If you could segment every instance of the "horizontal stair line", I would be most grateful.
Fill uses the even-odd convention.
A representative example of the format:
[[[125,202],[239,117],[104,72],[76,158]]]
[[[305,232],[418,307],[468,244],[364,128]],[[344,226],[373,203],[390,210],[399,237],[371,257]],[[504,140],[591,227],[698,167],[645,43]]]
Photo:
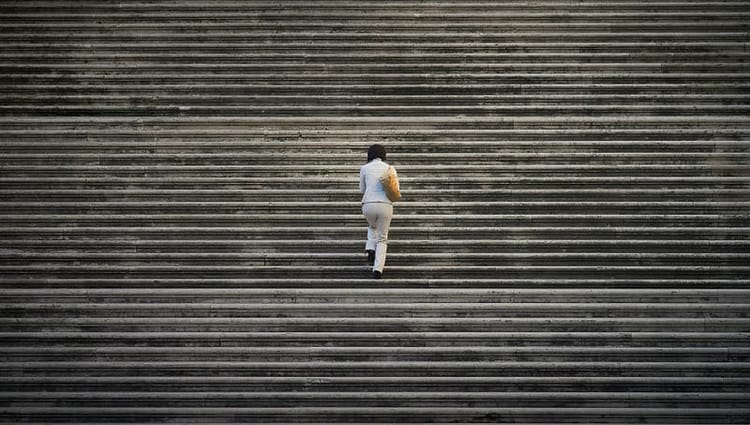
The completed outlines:
[[[449,295],[454,297],[473,295],[495,296],[514,295],[590,295],[633,296],[662,296],[669,295],[678,298],[682,296],[697,295],[713,296],[718,295],[729,297],[750,295],[750,289],[642,289],[587,289],[581,290],[564,288],[558,289],[444,289],[437,288],[413,289],[402,288],[396,289],[282,289],[227,288],[221,289],[212,288],[180,289],[137,289],[133,288],[123,289],[46,289],[30,289],[4,290],[1,297],[45,295],[61,297],[87,295],[91,296],[104,295],[112,296],[129,294],[163,296],[167,295],[180,296],[253,295],[290,296],[390,296],[396,295],[405,297],[411,295],[428,296]]]
[[[136,247],[160,247],[164,246],[177,247],[215,247],[298,246],[302,240],[306,244],[314,246],[327,245],[338,246],[352,244],[361,244],[360,239],[325,239],[311,240],[306,238],[296,239],[235,240],[229,239],[188,239],[182,240],[160,239],[120,239],[113,237],[101,240],[25,240],[13,241],[13,248],[4,249],[3,253],[23,247],[32,246],[36,247],[79,246],[111,246],[129,248]],[[424,239],[392,240],[388,243],[397,246],[431,245],[440,246],[463,246],[467,245],[486,246],[507,246],[511,247],[526,246],[593,246],[664,245],[720,247],[750,246],[750,240],[722,239],[706,239],[694,238],[689,240],[683,239],[626,239],[622,240],[610,239],[545,239],[527,240],[491,239],[480,240],[472,239]]]
[[[337,325],[346,326],[354,324],[381,325],[402,325],[413,321],[414,327],[422,325],[441,325],[502,326],[525,325],[538,326],[544,323],[548,324],[547,332],[556,325],[627,325],[642,326],[650,324],[663,326],[684,324],[691,324],[704,331],[712,325],[723,326],[725,333],[732,325],[747,326],[749,319],[738,319],[690,318],[686,317],[672,318],[648,317],[641,318],[597,317],[584,319],[567,317],[551,317],[537,318],[515,317],[487,318],[481,317],[461,318],[407,317],[375,317],[371,318],[353,317],[314,318],[302,317],[278,318],[253,317],[207,318],[176,315],[172,317],[101,318],[73,319],[54,317],[42,319],[4,319],[0,324],[6,327],[5,332],[15,325],[36,325],[57,328],[64,329],[71,326],[129,326],[146,324],[157,328],[163,325],[176,326],[182,324],[190,326],[202,325],[239,327],[257,325],[261,326],[284,325]],[[577,353],[600,352],[643,352],[668,353],[673,351],[702,353],[703,352],[740,354],[748,351],[742,347],[660,347],[651,349],[639,347],[596,348],[586,347],[502,347],[463,346],[457,347],[424,347],[420,348],[370,347],[325,347],[319,348],[235,347],[180,347],[174,348],[154,347],[130,349],[110,346],[98,348],[78,347],[53,348],[27,347],[16,347],[0,348],[0,353],[28,352],[32,354],[46,354],[62,352],[85,352],[96,355],[101,352],[121,352],[160,353],[183,352],[192,354],[229,352],[254,353],[308,353],[317,352],[328,353],[349,352],[393,354],[408,352],[419,354],[435,352],[451,352],[464,353],[485,352],[500,353],[509,351],[542,354],[549,352],[573,352]]]
[[[52,399],[73,400],[95,400],[107,398],[121,400],[144,399],[189,399],[221,400],[226,399],[265,400],[289,399],[296,400],[342,400],[401,399],[407,397],[415,399],[457,400],[482,400],[486,399],[497,400],[563,400],[567,399],[606,400],[643,400],[658,399],[703,401],[708,400],[745,400],[750,397],[750,393],[706,392],[655,393],[651,392],[522,392],[471,392],[437,391],[424,392],[406,391],[356,393],[346,391],[332,392],[312,392],[308,393],[292,392],[244,392],[238,391],[216,392],[202,391],[194,393],[159,391],[125,392],[121,391],[85,392],[62,391],[49,393],[48,392],[0,392],[0,400],[48,400]]]
[[[679,7],[674,11],[664,11],[652,10],[648,11],[606,12],[579,12],[581,5],[577,4],[573,11],[555,11],[551,9],[541,12],[533,11],[511,12],[506,10],[490,11],[479,11],[469,8],[473,13],[463,12],[419,13],[420,20],[428,19],[455,20],[466,19],[493,20],[499,18],[561,18],[588,18],[593,21],[611,18],[659,18],[670,17],[683,19],[688,21],[692,18],[725,17],[736,19],[750,14],[740,7],[738,11],[734,10],[711,10],[685,11]],[[68,19],[93,18],[97,19],[120,18],[131,20],[135,18],[142,20],[149,17],[164,20],[187,20],[193,18],[230,18],[234,20],[248,20],[246,16],[240,15],[239,19],[236,10],[218,12],[210,11],[180,12],[172,10],[166,17],[163,10],[145,11],[139,8],[139,14],[128,11],[116,12],[105,12],[70,9],[66,8],[59,12],[36,13],[11,11],[4,14],[5,18],[22,19]],[[414,14],[408,10],[398,13],[386,8],[387,13],[375,13],[365,7],[354,6],[347,2],[347,7],[340,5],[331,8],[331,12],[320,12],[321,8],[311,7],[309,12],[302,9],[295,9],[291,12],[281,13],[279,9],[268,10],[268,5],[256,12],[257,16],[274,19],[293,18],[300,20],[308,20],[318,18],[338,19],[343,18],[377,20],[400,19],[416,20]],[[722,2],[721,6],[728,8],[740,6],[741,4]],[[519,5],[520,10],[526,9]]]
[[[0,304],[0,308],[7,309],[32,310],[36,309],[51,310],[74,310],[78,311],[97,310],[111,311],[131,310],[140,311],[161,310],[167,308],[194,311],[215,309],[238,310],[253,312],[300,311],[315,310],[346,311],[374,310],[413,311],[452,311],[464,309],[499,311],[525,311],[530,310],[547,311],[580,310],[593,311],[646,310],[677,311],[698,311],[702,312],[721,311],[741,311],[750,307],[749,303],[687,303],[665,302],[661,303],[635,302],[558,302],[554,303],[544,302],[485,302],[481,303],[461,302],[411,302],[389,303],[383,302],[333,303],[303,303],[299,302],[285,303],[264,303],[252,302],[236,303],[222,302],[204,303],[184,302],[127,302],[115,303],[111,302],[85,303],[76,302],[4,303]]]
[[[341,69],[367,70],[371,72],[382,69],[405,69],[411,71],[423,69],[450,69],[455,76],[455,69],[476,68],[487,73],[492,68],[511,69],[530,67],[549,71],[557,67],[565,69],[580,68],[613,68],[624,74],[628,68],[653,68],[660,71],[669,70],[699,68],[717,69],[732,68],[747,70],[747,66],[733,62],[711,61],[684,61],[672,63],[666,63],[658,61],[647,61],[639,57],[639,61],[625,60],[634,58],[621,57],[617,60],[581,63],[574,61],[539,62],[531,61],[524,62],[518,61],[509,62],[494,60],[489,60],[477,63],[439,61],[412,63],[405,63],[398,61],[371,63],[359,63],[352,61],[358,56],[352,56],[349,62],[335,63],[318,63],[306,61],[296,61],[288,59],[282,62],[273,61],[246,63],[237,63],[217,64],[211,61],[183,63],[119,62],[83,62],[79,64],[73,63],[35,62],[31,64],[19,64],[17,60],[2,62],[0,64],[5,73],[14,74],[13,70],[28,72],[32,70],[38,70],[51,75],[57,75],[63,70],[89,70],[89,74],[95,70],[142,71],[154,69],[177,70],[205,69],[226,72],[233,70],[251,70],[268,72],[269,68],[278,67],[292,70],[297,68],[330,71]],[[75,97],[75,93],[60,97],[62,98]],[[425,97],[439,97],[439,94],[425,95]],[[380,96],[361,96],[365,98]],[[471,98],[476,96],[460,96]]]
[[[44,202],[6,202],[2,205],[7,208],[42,206],[58,207],[71,206],[116,206],[120,205],[135,206],[158,206],[173,205],[187,207],[198,207],[203,206],[270,207],[305,207],[311,205],[334,207],[361,207],[361,201],[283,201],[277,202],[255,201],[218,201],[214,202],[196,201],[133,201],[125,202],[121,201],[73,202],[54,201]],[[606,201],[476,201],[450,202],[446,203],[442,201],[423,201],[407,202],[400,202],[402,208],[408,206],[423,207],[447,205],[453,207],[490,206],[495,206],[499,207],[520,205],[535,206],[565,205],[572,206],[653,206],[676,207],[703,206],[743,207],[750,206],[750,201]]]

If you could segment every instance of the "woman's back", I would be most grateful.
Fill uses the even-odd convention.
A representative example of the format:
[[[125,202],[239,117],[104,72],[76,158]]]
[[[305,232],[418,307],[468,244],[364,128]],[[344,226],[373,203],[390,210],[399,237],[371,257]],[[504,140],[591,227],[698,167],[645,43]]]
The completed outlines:
[[[387,196],[381,183],[380,178],[387,170],[389,165],[380,159],[376,158],[360,168],[360,189],[364,194],[362,199],[362,203],[378,202],[391,203]]]

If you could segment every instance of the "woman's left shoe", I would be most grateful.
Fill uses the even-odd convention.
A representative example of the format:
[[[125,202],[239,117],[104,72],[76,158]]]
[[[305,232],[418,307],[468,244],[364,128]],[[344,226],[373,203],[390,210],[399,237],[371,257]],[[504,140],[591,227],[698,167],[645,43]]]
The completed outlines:
[[[373,266],[374,265],[375,257],[375,251],[373,250],[368,250],[366,251],[367,255],[367,261],[369,266]]]
[[[373,278],[376,279],[381,279],[382,275],[383,274],[379,271],[373,271]]]

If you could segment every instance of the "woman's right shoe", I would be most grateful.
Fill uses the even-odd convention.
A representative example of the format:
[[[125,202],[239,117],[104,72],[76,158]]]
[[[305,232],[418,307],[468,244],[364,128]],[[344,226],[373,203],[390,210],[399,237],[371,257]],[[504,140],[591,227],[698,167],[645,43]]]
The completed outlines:
[[[378,271],[373,271],[373,278],[376,279],[381,279],[382,275],[382,273]]]
[[[366,251],[367,255],[367,259],[369,267],[374,265],[375,257],[375,251],[373,250],[368,250]]]

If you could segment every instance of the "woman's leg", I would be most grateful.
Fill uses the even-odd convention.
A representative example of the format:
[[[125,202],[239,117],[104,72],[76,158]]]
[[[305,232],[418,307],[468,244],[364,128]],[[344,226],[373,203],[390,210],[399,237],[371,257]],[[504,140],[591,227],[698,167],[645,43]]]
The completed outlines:
[[[366,251],[375,251],[376,247],[376,242],[375,238],[376,228],[374,224],[370,224],[369,219],[368,220],[367,240],[366,245]]]
[[[366,246],[365,251],[367,255],[367,261],[368,265],[372,266],[374,264],[376,245],[375,237],[375,233],[376,229],[368,223],[367,238]]]
[[[387,249],[387,239],[393,211],[392,205],[384,203],[369,203],[363,205],[363,212],[368,222],[370,229],[372,229],[372,239],[369,238],[371,234],[368,228],[368,247],[371,239],[374,244],[375,250],[375,258],[373,270],[382,273],[385,264]]]

